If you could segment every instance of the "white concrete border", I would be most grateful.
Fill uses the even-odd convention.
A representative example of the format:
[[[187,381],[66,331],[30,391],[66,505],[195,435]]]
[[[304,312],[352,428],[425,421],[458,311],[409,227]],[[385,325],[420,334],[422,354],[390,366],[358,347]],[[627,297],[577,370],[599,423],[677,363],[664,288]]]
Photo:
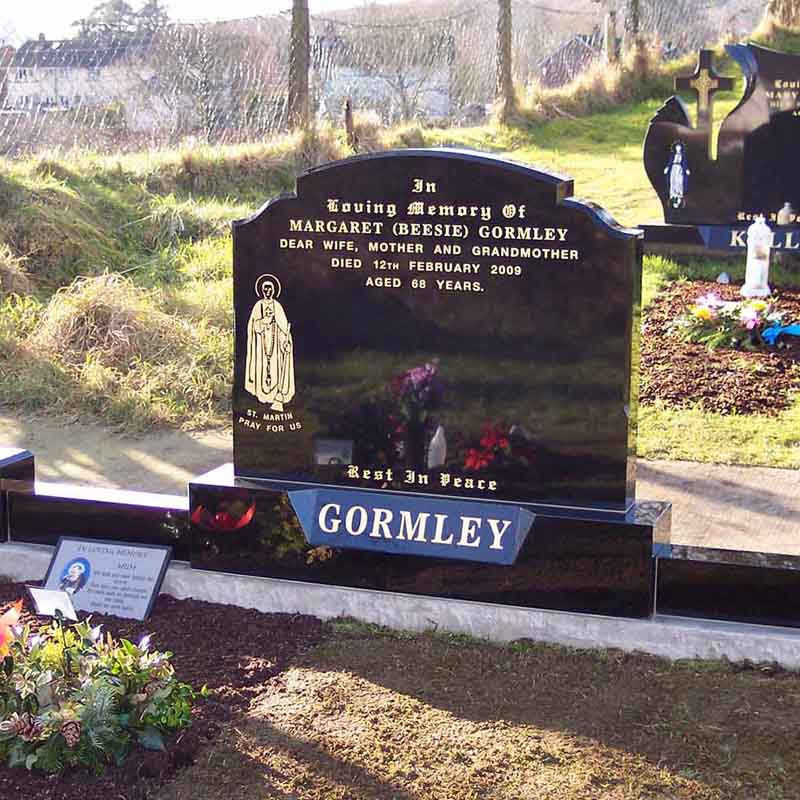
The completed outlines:
[[[193,598],[273,612],[304,613],[327,619],[345,616],[397,629],[422,631],[434,628],[504,642],[522,638],[580,648],[613,648],[644,652],[672,659],[697,658],[777,663],[788,669],[800,669],[800,629],[775,627],[661,616],[646,620],[638,620],[497,605],[264,578],[241,576],[193,569],[183,562],[171,564],[161,591],[179,598]],[[40,545],[4,544],[0,546],[0,575],[20,581],[43,579],[54,548]]]

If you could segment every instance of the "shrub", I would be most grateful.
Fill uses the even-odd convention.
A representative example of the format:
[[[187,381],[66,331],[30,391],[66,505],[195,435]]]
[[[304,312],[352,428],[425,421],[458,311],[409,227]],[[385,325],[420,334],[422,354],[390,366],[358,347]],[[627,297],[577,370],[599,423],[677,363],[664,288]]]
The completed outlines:
[[[187,726],[191,720],[191,707],[195,694],[189,685],[176,681],[170,653],[151,650],[148,636],[136,645],[125,639],[117,641],[86,621],[62,628],[56,622],[32,632],[30,624],[16,629],[9,643],[0,642],[5,654],[0,672],[0,759],[10,765],[56,773],[68,767],[84,767],[99,773],[110,763],[122,763],[134,741],[149,749],[164,749],[164,736]]]

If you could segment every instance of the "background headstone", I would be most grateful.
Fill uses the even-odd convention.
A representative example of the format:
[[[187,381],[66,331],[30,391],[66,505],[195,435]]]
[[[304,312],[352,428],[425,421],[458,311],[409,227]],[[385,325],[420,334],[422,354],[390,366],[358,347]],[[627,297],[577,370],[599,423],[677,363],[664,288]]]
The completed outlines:
[[[645,140],[644,157],[647,174],[662,202],[666,223],[691,225],[729,225],[752,222],[756,214],[764,214],[769,222],[777,223],[777,214],[787,203],[800,208],[800,166],[795,153],[800,131],[800,55],[780,53],[752,44],[726,45],[726,50],[741,68],[745,79],[744,95],[737,106],[722,123],[718,134],[716,159],[711,158],[713,130],[713,94],[732,87],[732,81],[714,72],[710,51],[702,51],[695,75],[676,79],[676,88],[697,92],[697,124],[692,126],[688,109],[678,97],[671,97],[651,121]],[[678,207],[670,200],[670,168],[677,144],[681,146],[687,173],[684,200]]]

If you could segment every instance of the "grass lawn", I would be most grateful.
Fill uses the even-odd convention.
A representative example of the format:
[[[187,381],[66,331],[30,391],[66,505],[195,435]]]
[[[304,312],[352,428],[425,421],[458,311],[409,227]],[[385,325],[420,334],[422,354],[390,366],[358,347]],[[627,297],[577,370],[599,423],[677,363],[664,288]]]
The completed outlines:
[[[531,800],[786,800],[797,797],[800,765],[796,757],[796,720],[800,705],[798,675],[764,670],[742,670],[716,662],[668,662],[657,658],[611,651],[584,651],[524,642],[501,647],[458,636],[404,634],[340,620],[324,642],[269,682],[250,707],[198,760],[158,794],[159,800],[193,800],[200,785],[207,800],[250,800],[254,798],[294,798],[298,800]]]
[[[0,404],[28,413],[99,415],[122,429],[133,431],[164,424],[188,429],[227,423],[232,359],[229,221],[250,214],[266,199],[289,188],[302,165],[335,157],[342,141],[329,132],[309,140],[290,138],[267,144],[101,158],[88,155],[61,161],[38,159],[0,164],[0,277],[28,275],[34,287],[26,302],[0,297]],[[651,100],[582,118],[568,118],[516,128],[481,128],[388,132],[385,144],[472,147],[568,174],[575,179],[576,195],[602,204],[625,225],[661,219],[660,206],[642,167],[641,145],[648,121],[662,100]],[[689,410],[649,407],[642,409],[639,452],[641,456],[800,467],[800,397],[788,412],[739,419]],[[87,332],[65,329],[65,311],[88,301],[69,297],[59,311],[46,306],[53,292],[79,275],[95,275],[119,272],[134,283],[135,292],[126,292],[130,336],[112,359],[100,346],[86,350]],[[715,276],[724,268],[741,280],[744,266],[697,260],[683,264],[664,258],[645,258],[644,293],[646,303],[667,280]],[[738,96],[731,92],[716,103],[717,120],[722,120]],[[800,284],[797,271],[773,272],[776,282]],[[109,313],[92,305],[93,319]]]

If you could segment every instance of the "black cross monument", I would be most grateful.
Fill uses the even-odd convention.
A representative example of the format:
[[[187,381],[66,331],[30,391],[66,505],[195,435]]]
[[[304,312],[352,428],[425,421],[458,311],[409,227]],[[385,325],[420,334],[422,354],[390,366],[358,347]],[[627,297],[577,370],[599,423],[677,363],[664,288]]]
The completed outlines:
[[[697,96],[697,130],[707,130],[708,135],[709,159],[712,153],[713,105],[713,98],[717,91],[731,91],[734,87],[734,79],[719,75],[715,70],[713,64],[713,50],[700,50],[698,64],[693,75],[675,78],[675,90],[680,91],[688,91],[693,90]]]

